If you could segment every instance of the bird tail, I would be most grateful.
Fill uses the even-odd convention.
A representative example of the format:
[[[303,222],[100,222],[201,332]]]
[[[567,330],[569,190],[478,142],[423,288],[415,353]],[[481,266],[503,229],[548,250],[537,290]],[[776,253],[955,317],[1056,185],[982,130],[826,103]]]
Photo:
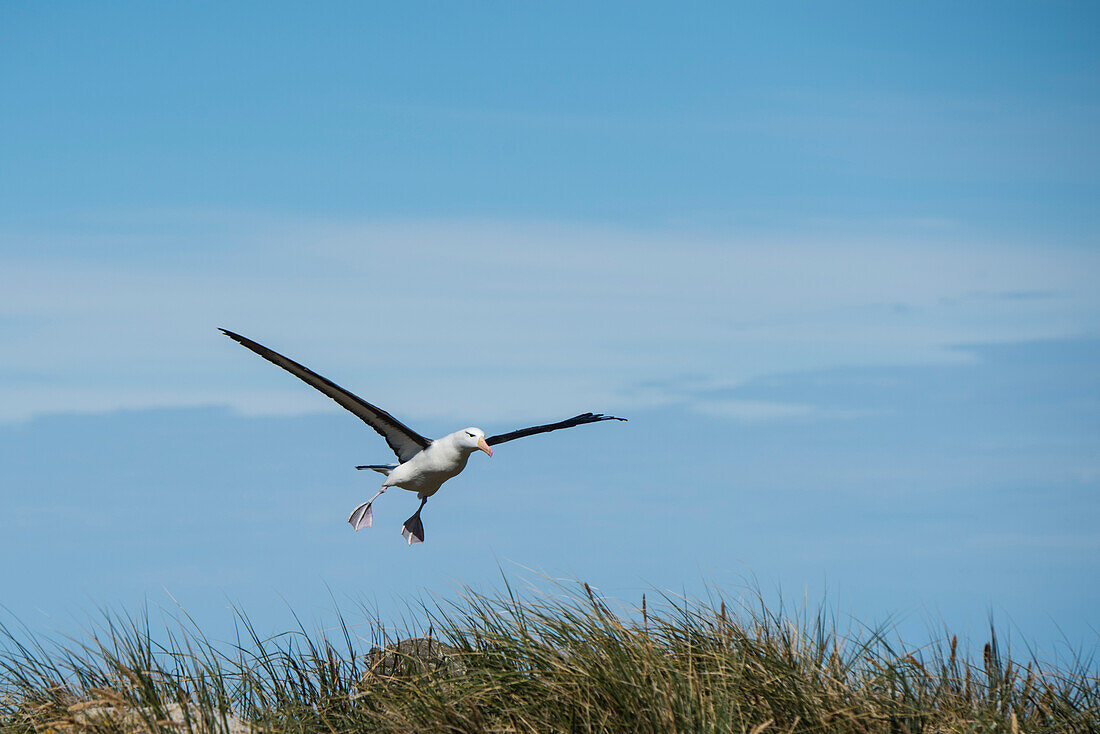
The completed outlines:
[[[369,469],[380,473],[386,476],[388,476],[392,470],[399,466],[396,464],[388,464],[386,465],[363,465],[354,467],[358,470]]]

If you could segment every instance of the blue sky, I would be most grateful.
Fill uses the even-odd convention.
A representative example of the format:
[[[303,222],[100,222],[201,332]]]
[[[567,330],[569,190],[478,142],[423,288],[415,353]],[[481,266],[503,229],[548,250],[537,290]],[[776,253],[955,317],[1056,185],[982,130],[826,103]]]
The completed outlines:
[[[215,629],[226,623],[225,599],[236,599],[272,629],[285,624],[284,598],[308,614],[338,598],[371,598],[388,611],[394,600],[466,582],[493,586],[502,563],[590,581],[626,599],[650,585],[698,593],[705,578],[733,587],[750,575],[790,596],[828,597],[858,620],[897,617],[918,630],[931,618],[979,634],[989,610],[1046,649],[1062,638],[1095,646],[1100,564],[1100,248],[1100,81],[1094,4],[680,4],[676,10],[641,4],[275,4],[5,3],[0,10],[0,439],[0,557],[30,559],[0,569],[0,601],[32,625],[70,618],[96,606],[167,602],[166,590]],[[492,432],[594,409],[632,419],[509,444],[447,486],[426,510],[427,544],[409,550],[396,533],[415,499],[387,494],[371,531],[352,535],[343,518],[377,483],[351,466],[389,459],[384,443],[312,390],[217,334],[232,328],[299,360],[434,436],[474,423]]]

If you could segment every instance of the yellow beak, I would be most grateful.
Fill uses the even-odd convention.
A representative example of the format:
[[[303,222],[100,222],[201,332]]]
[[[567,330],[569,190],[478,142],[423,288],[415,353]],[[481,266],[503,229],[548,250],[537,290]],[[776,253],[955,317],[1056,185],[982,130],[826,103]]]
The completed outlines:
[[[477,448],[482,451],[486,453],[490,458],[493,454],[493,450],[485,441],[484,437],[480,437],[478,440]]]

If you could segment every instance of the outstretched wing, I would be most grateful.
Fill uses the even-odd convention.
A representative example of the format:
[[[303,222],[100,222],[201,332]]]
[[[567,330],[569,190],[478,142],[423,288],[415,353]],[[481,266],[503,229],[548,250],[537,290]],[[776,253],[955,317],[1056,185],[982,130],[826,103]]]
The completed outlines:
[[[387,412],[369,403],[298,363],[245,337],[224,329],[219,329],[227,336],[269,361],[286,370],[332,399],[341,406],[353,413],[383,437],[403,464],[431,444],[430,440],[410,429]]]
[[[487,438],[485,442],[491,446],[520,438],[542,433],[608,420],[626,421],[626,419],[601,414],[585,413],[560,422],[527,428]]]

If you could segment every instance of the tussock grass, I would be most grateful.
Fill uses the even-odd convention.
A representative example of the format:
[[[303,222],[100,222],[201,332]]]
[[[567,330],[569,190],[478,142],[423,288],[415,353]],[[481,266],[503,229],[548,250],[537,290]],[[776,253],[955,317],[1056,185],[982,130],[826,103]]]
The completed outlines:
[[[560,587],[555,594],[517,596],[508,585],[502,594],[467,591],[457,601],[421,606],[416,616],[461,668],[417,666],[395,675],[382,675],[378,657],[366,651],[416,634],[415,630],[386,634],[377,621],[351,627],[345,614],[329,633],[309,633],[303,628],[272,638],[262,638],[241,613],[236,644],[212,644],[190,620],[153,636],[147,618],[110,615],[83,641],[29,642],[24,630],[0,629],[0,731],[119,731],[118,721],[80,715],[110,706],[135,712],[128,727],[154,731],[220,731],[237,716],[251,722],[258,732],[749,732],[1100,732],[1100,684],[1090,660],[1075,659],[1050,668],[1034,658],[1010,660],[993,633],[979,655],[966,655],[954,637],[917,649],[905,649],[880,631],[840,632],[825,613],[774,614],[759,600],[735,608],[717,594],[705,601],[662,596],[635,609],[615,607],[584,584]],[[187,711],[183,724],[166,723],[173,703]],[[370,630],[366,639],[351,632],[362,626]]]

